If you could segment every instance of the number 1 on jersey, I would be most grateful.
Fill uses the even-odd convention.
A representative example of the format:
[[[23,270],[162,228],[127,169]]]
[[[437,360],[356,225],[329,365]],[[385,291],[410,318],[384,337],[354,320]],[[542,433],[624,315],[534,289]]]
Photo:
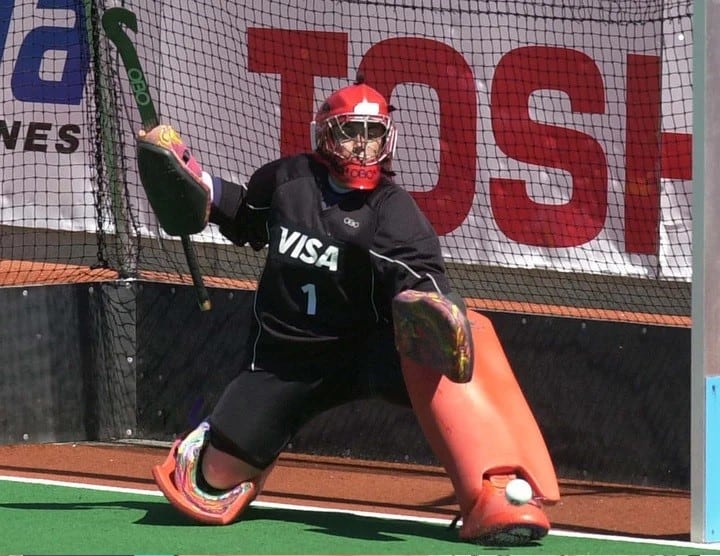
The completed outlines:
[[[301,289],[307,296],[307,304],[306,313],[309,315],[315,315],[317,307],[317,301],[315,284],[305,284]]]

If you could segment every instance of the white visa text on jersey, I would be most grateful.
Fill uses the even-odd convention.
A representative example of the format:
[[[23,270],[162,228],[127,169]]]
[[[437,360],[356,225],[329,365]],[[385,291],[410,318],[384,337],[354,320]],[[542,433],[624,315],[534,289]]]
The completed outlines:
[[[278,252],[291,258],[313,266],[326,269],[332,272],[338,271],[339,247],[332,245],[327,246],[319,239],[310,237],[298,231],[291,231],[287,228],[281,225],[281,237],[278,246]]]

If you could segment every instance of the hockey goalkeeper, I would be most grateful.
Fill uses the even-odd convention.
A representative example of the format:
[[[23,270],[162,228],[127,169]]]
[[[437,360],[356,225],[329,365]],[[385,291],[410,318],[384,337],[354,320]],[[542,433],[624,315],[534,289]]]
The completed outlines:
[[[245,187],[204,174],[173,129],[163,125],[138,138],[139,170],[146,188],[164,201],[153,205],[161,225],[174,234],[194,233],[204,226],[205,202],[212,200],[209,218],[232,243],[269,249],[255,300],[253,328],[247,340],[247,361],[238,362],[238,374],[227,387],[206,421],[174,444],[165,462],[153,470],[157,483],[172,504],[195,521],[222,525],[235,521],[259,493],[278,456],[301,427],[318,413],[352,400],[374,397],[413,407],[428,442],[451,479],[461,511],[460,538],[490,545],[523,545],[546,536],[550,525],[541,505],[559,499],[555,473],[542,436],[510,368],[489,319],[467,310],[449,285],[437,235],[408,192],[394,183],[389,165],[396,145],[396,130],[387,100],[361,80],[328,96],[312,122],[313,152],[272,161],[256,171]],[[505,495],[505,484],[518,476],[532,486],[532,499],[512,504]]]

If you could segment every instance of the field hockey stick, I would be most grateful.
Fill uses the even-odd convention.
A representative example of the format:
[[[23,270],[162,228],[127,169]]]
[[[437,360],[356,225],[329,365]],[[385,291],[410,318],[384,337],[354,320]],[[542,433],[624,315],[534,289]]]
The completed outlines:
[[[160,123],[150,94],[148,85],[134,45],[121,25],[137,33],[137,17],[132,11],[121,7],[115,7],[105,11],[102,17],[102,25],[106,35],[114,45],[120,56],[131,84],[134,98],[141,117],[142,126],[145,131],[149,131]],[[185,234],[180,236],[184,252],[195,289],[201,311],[207,311],[211,309],[211,303],[208,292],[204,284],[196,254],[189,236]]]

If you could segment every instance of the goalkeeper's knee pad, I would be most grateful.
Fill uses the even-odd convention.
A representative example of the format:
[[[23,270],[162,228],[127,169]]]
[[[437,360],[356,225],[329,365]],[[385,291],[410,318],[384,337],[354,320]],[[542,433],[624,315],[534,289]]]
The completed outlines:
[[[559,490],[554,468],[542,434],[512,370],[490,320],[474,312],[467,312],[475,349],[474,368],[470,381],[462,384],[452,382],[432,369],[401,353],[402,371],[413,408],[428,442],[453,483],[463,521],[460,537],[488,543],[499,542],[508,544],[530,542],[546,534],[550,524],[541,507],[544,502],[550,504],[559,500]],[[504,484],[498,480],[515,476],[523,478],[530,484],[534,496],[530,502],[515,506],[505,498]]]

